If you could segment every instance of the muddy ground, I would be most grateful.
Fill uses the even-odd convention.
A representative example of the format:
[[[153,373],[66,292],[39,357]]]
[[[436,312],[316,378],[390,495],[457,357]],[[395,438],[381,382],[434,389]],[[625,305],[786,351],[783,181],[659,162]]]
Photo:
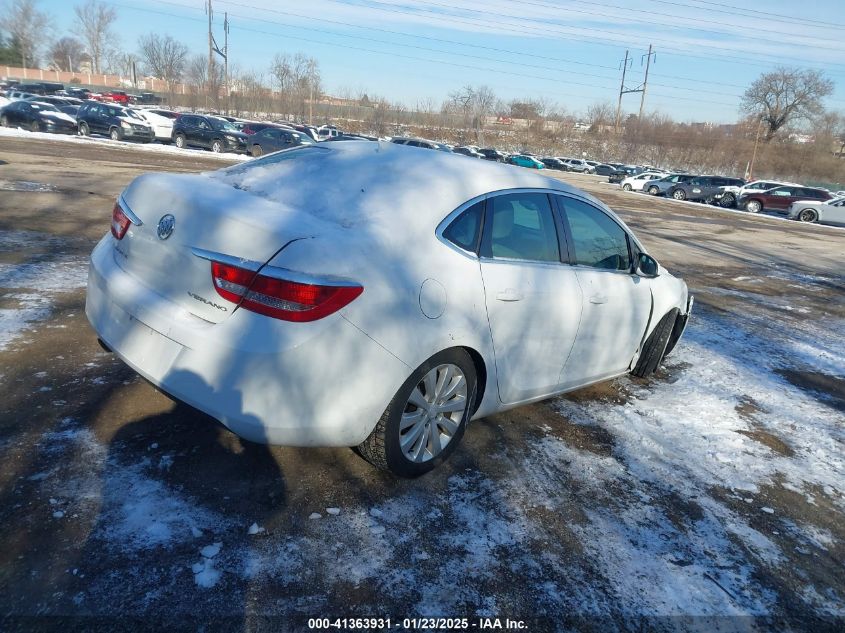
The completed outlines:
[[[393,629],[405,618],[429,616],[468,617],[475,629],[484,617],[522,619],[534,630],[838,630],[845,616],[845,479],[845,274],[845,231],[625,193],[595,176],[559,175],[603,200],[619,213],[662,264],[685,279],[696,297],[696,316],[683,343],[651,380],[622,379],[473,423],[453,459],[423,479],[405,482],[374,470],[352,450],[266,447],[243,442],[205,415],[168,399],[99,347],[84,315],[85,258],[108,228],[113,200],[133,176],[148,171],[202,171],[222,166],[201,152],[161,155],[105,146],[0,137],[0,612],[5,630],[75,626],[127,630],[164,626],[170,629],[307,630],[309,617],[391,617]]]

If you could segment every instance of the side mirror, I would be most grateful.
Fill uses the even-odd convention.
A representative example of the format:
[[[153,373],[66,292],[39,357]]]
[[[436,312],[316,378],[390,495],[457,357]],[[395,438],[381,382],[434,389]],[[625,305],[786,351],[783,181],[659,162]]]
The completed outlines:
[[[650,278],[654,278],[658,276],[659,266],[658,262],[654,258],[647,254],[641,253],[638,258],[636,269],[637,274],[643,277]]]

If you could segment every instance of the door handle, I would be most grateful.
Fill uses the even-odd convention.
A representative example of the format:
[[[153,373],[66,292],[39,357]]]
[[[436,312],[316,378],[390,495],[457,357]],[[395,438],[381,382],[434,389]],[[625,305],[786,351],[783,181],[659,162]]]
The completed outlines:
[[[604,304],[608,302],[608,298],[606,295],[596,294],[589,298],[590,303],[597,304]]]
[[[499,292],[496,296],[497,300],[508,302],[520,301],[523,297],[523,293],[511,288]]]

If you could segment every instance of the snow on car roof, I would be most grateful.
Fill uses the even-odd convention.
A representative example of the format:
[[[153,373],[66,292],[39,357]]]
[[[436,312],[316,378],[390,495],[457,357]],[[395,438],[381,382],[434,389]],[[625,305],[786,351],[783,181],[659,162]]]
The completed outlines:
[[[364,141],[350,141],[345,143],[311,145],[277,153],[209,174],[236,188],[291,207],[302,209],[321,219],[348,227],[361,223],[379,222],[388,225],[410,222],[436,226],[447,214],[465,202],[488,192],[517,188],[546,188],[588,196],[560,181],[523,168],[485,161],[468,161],[461,155],[388,143]]]

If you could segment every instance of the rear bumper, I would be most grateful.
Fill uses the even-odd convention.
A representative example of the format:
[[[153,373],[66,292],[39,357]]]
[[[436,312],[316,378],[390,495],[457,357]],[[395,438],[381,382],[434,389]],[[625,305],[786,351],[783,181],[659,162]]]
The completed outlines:
[[[114,263],[113,239],[109,233],[97,246],[91,256],[85,314],[99,337],[130,367],[168,394],[216,418],[236,434],[253,442],[297,446],[356,446],[367,437],[398,388],[412,371],[337,313],[313,324],[286,323],[238,309],[222,322],[214,325],[197,317],[135,280]]]

